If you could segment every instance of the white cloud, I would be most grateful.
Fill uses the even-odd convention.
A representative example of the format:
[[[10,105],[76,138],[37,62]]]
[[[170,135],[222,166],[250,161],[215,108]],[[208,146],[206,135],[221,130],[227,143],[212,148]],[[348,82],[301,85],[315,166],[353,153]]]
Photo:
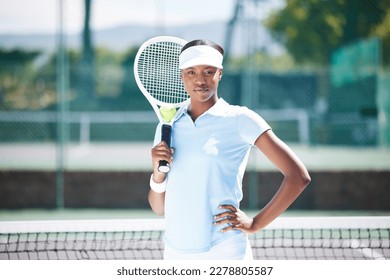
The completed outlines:
[[[26,0],[0,0],[0,33],[6,33],[10,34],[15,33],[44,33],[49,32],[53,33],[57,30],[59,23],[59,6],[60,0],[36,0],[32,1]],[[67,29],[71,30],[78,29],[82,21],[82,17],[81,0],[64,0],[67,16],[66,21]]]

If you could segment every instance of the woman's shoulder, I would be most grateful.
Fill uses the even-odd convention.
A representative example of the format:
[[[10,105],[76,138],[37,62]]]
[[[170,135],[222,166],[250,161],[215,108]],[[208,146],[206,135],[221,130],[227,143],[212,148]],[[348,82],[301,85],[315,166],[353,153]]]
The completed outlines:
[[[253,117],[253,115],[257,115],[259,114],[252,109],[251,109],[246,106],[232,104],[228,104],[228,110],[230,114],[233,114],[239,117],[239,116],[243,116],[243,117],[247,116],[249,117]]]
[[[252,109],[245,106],[240,105],[230,104],[222,99],[220,101],[226,109],[226,114],[225,116],[235,117],[237,120],[239,124],[250,122],[254,122],[262,125],[263,126],[268,126],[265,121],[260,115],[259,113]]]

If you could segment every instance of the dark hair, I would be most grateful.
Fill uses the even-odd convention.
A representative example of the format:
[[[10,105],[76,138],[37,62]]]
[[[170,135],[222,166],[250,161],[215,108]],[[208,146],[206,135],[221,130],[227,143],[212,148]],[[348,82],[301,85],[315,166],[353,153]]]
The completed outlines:
[[[182,52],[187,49],[194,46],[198,46],[203,45],[212,47],[217,50],[223,55],[224,55],[224,50],[221,46],[216,43],[209,40],[206,40],[199,39],[188,42],[186,45],[185,44],[181,51]]]

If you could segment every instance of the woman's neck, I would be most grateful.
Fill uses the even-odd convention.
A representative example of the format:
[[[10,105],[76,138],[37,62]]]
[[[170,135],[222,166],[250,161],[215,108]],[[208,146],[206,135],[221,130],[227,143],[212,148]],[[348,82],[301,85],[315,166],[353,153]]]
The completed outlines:
[[[192,99],[188,110],[188,112],[194,122],[195,122],[196,119],[207,111],[212,107],[214,106],[218,99],[219,98],[211,98],[211,99],[205,102],[200,102],[202,103],[197,102],[193,102]]]

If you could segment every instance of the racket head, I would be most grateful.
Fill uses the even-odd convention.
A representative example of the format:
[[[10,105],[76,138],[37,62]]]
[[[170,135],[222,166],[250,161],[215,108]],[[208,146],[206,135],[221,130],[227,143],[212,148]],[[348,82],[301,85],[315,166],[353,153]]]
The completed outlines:
[[[182,106],[188,100],[189,96],[185,89],[180,76],[179,61],[179,55],[183,46],[188,42],[178,37],[168,36],[158,36],[150,39],[143,43],[136,54],[134,65],[134,74],[136,82],[141,91],[152,105],[155,104],[161,107],[170,108],[174,108]]]

